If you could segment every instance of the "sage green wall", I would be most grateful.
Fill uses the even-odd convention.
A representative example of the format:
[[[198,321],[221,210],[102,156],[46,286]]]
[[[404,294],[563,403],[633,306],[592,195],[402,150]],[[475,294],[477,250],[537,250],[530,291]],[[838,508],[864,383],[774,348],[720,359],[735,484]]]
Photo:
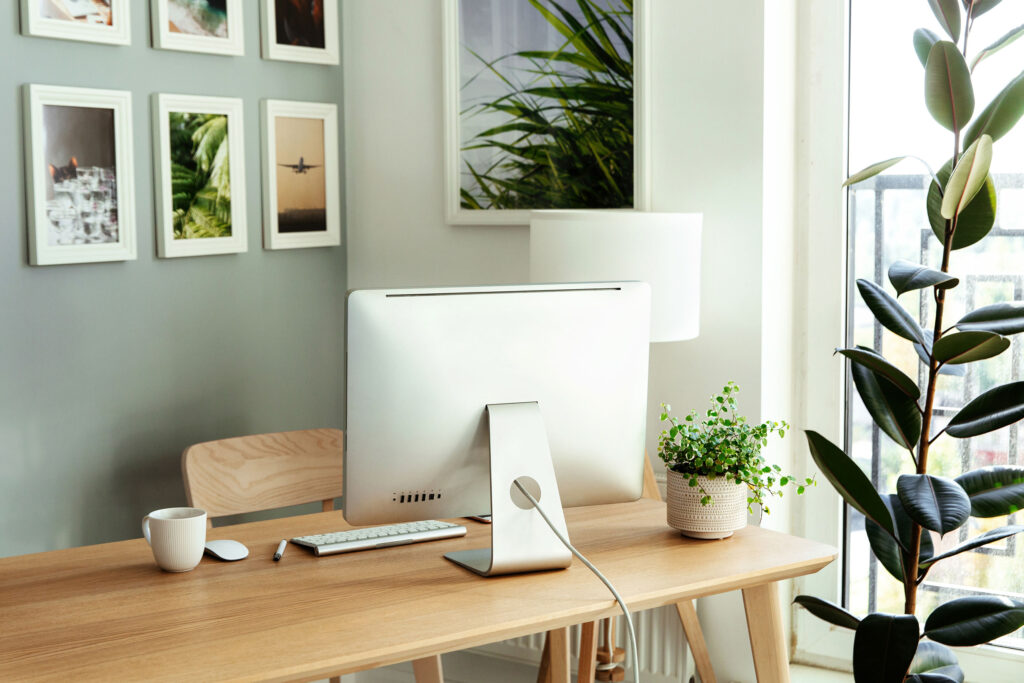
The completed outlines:
[[[189,443],[256,432],[343,425],[343,312],[346,272],[345,247],[268,252],[261,248],[260,99],[273,98],[333,102],[342,110],[342,68],[266,61],[259,58],[259,18],[255,2],[244,2],[245,57],[228,57],[151,49],[149,3],[132,0],[132,46],[121,47],[21,36],[17,1],[0,2],[0,373],[0,556],[136,537],[142,515],[153,509],[185,503],[178,459]],[[27,261],[21,86],[26,83],[121,89],[132,91],[138,261],[116,263],[29,267]],[[157,92],[241,97],[244,101],[248,253],[164,260],[155,257],[153,166],[150,95]]]

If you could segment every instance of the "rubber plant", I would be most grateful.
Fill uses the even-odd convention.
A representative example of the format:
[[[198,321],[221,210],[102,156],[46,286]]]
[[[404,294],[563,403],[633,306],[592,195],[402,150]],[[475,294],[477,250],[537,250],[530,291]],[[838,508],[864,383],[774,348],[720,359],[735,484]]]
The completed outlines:
[[[1024,302],[1013,301],[984,306],[953,322],[944,319],[945,302],[960,282],[950,271],[950,254],[985,239],[995,222],[996,192],[989,171],[994,143],[1012,129],[1024,114],[1024,72],[1009,84],[976,116],[971,72],[980,62],[1024,34],[1021,26],[966,60],[973,21],[999,4],[1000,0],[927,0],[946,36],[921,28],[914,33],[913,45],[923,65],[926,106],[936,121],[951,132],[953,157],[932,178],[926,201],[927,218],[943,250],[940,270],[900,260],[892,264],[887,274],[896,296],[874,281],[857,280],[857,289],[879,324],[913,345],[926,369],[926,384],[923,388],[876,350],[860,346],[836,350],[847,359],[855,386],[878,429],[906,450],[916,472],[899,476],[895,492],[880,493],[850,456],[817,432],[805,432],[814,462],[849,505],[864,515],[869,545],[882,566],[904,585],[904,614],[871,613],[860,619],[841,607],[812,596],[798,596],[795,601],[816,616],[836,626],[854,630],[853,667],[856,682],[882,683],[964,681],[964,675],[950,646],[978,646],[1024,627],[1024,602],[994,595],[962,597],[941,604],[919,622],[916,593],[929,572],[940,561],[956,561],[957,555],[1024,531],[1024,526],[1000,526],[937,555],[931,533],[943,535],[962,527],[970,517],[997,518],[1024,509],[1024,466],[995,466],[969,471],[954,479],[929,474],[929,448],[939,438],[967,439],[1001,429],[1024,418],[1024,381],[996,386],[971,400],[940,430],[933,426],[936,390],[944,375],[964,364],[995,357],[1010,348],[1010,336],[1024,332]],[[935,299],[930,329],[923,329],[896,298],[912,290],[924,290]],[[874,164],[848,178],[845,186],[863,181],[909,157],[898,157]]]

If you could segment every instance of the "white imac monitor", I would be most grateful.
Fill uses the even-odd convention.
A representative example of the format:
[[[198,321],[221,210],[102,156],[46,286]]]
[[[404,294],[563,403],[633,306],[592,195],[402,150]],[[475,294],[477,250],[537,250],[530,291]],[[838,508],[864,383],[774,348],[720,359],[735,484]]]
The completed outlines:
[[[347,312],[347,414],[343,505],[346,519],[356,526],[492,513],[492,549],[479,549],[474,557],[449,558],[485,575],[568,565],[572,558],[512,482],[521,477],[549,516],[556,517],[565,531],[560,508],[636,500],[642,491],[648,367],[650,290],[644,282],[601,283],[354,291],[349,294]]]

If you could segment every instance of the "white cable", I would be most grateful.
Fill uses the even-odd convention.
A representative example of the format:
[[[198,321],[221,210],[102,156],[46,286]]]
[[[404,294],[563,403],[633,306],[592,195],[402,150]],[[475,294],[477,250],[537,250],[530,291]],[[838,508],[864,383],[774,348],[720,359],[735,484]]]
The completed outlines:
[[[634,668],[634,683],[641,683],[640,676],[637,641],[633,624],[629,610],[626,604],[612,584],[589,560],[582,555],[556,527],[548,517],[535,498],[522,485],[518,480],[513,480],[516,487],[526,496],[561,542],[586,566],[602,581],[612,594],[620,607],[625,618],[630,642]],[[610,657],[614,654],[615,643],[607,643]]]

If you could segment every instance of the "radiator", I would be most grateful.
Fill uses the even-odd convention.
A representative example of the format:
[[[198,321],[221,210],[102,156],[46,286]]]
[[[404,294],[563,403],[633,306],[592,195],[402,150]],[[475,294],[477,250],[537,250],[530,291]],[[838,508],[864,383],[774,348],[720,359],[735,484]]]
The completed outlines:
[[[638,640],[638,655],[645,682],[656,683],[683,682],[689,680],[691,665],[677,611],[673,605],[632,614]],[[543,648],[545,634],[539,633],[478,648],[478,652],[534,664],[539,661]],[[630,650],[627,646],[627,637],[625,625],[620,616],[616,630],[616,638],[619,646],[627,651],[627,681],[632,680],[633,663]],[[575,657],[579,650],[580,626],[571,627],[571,651]]]

